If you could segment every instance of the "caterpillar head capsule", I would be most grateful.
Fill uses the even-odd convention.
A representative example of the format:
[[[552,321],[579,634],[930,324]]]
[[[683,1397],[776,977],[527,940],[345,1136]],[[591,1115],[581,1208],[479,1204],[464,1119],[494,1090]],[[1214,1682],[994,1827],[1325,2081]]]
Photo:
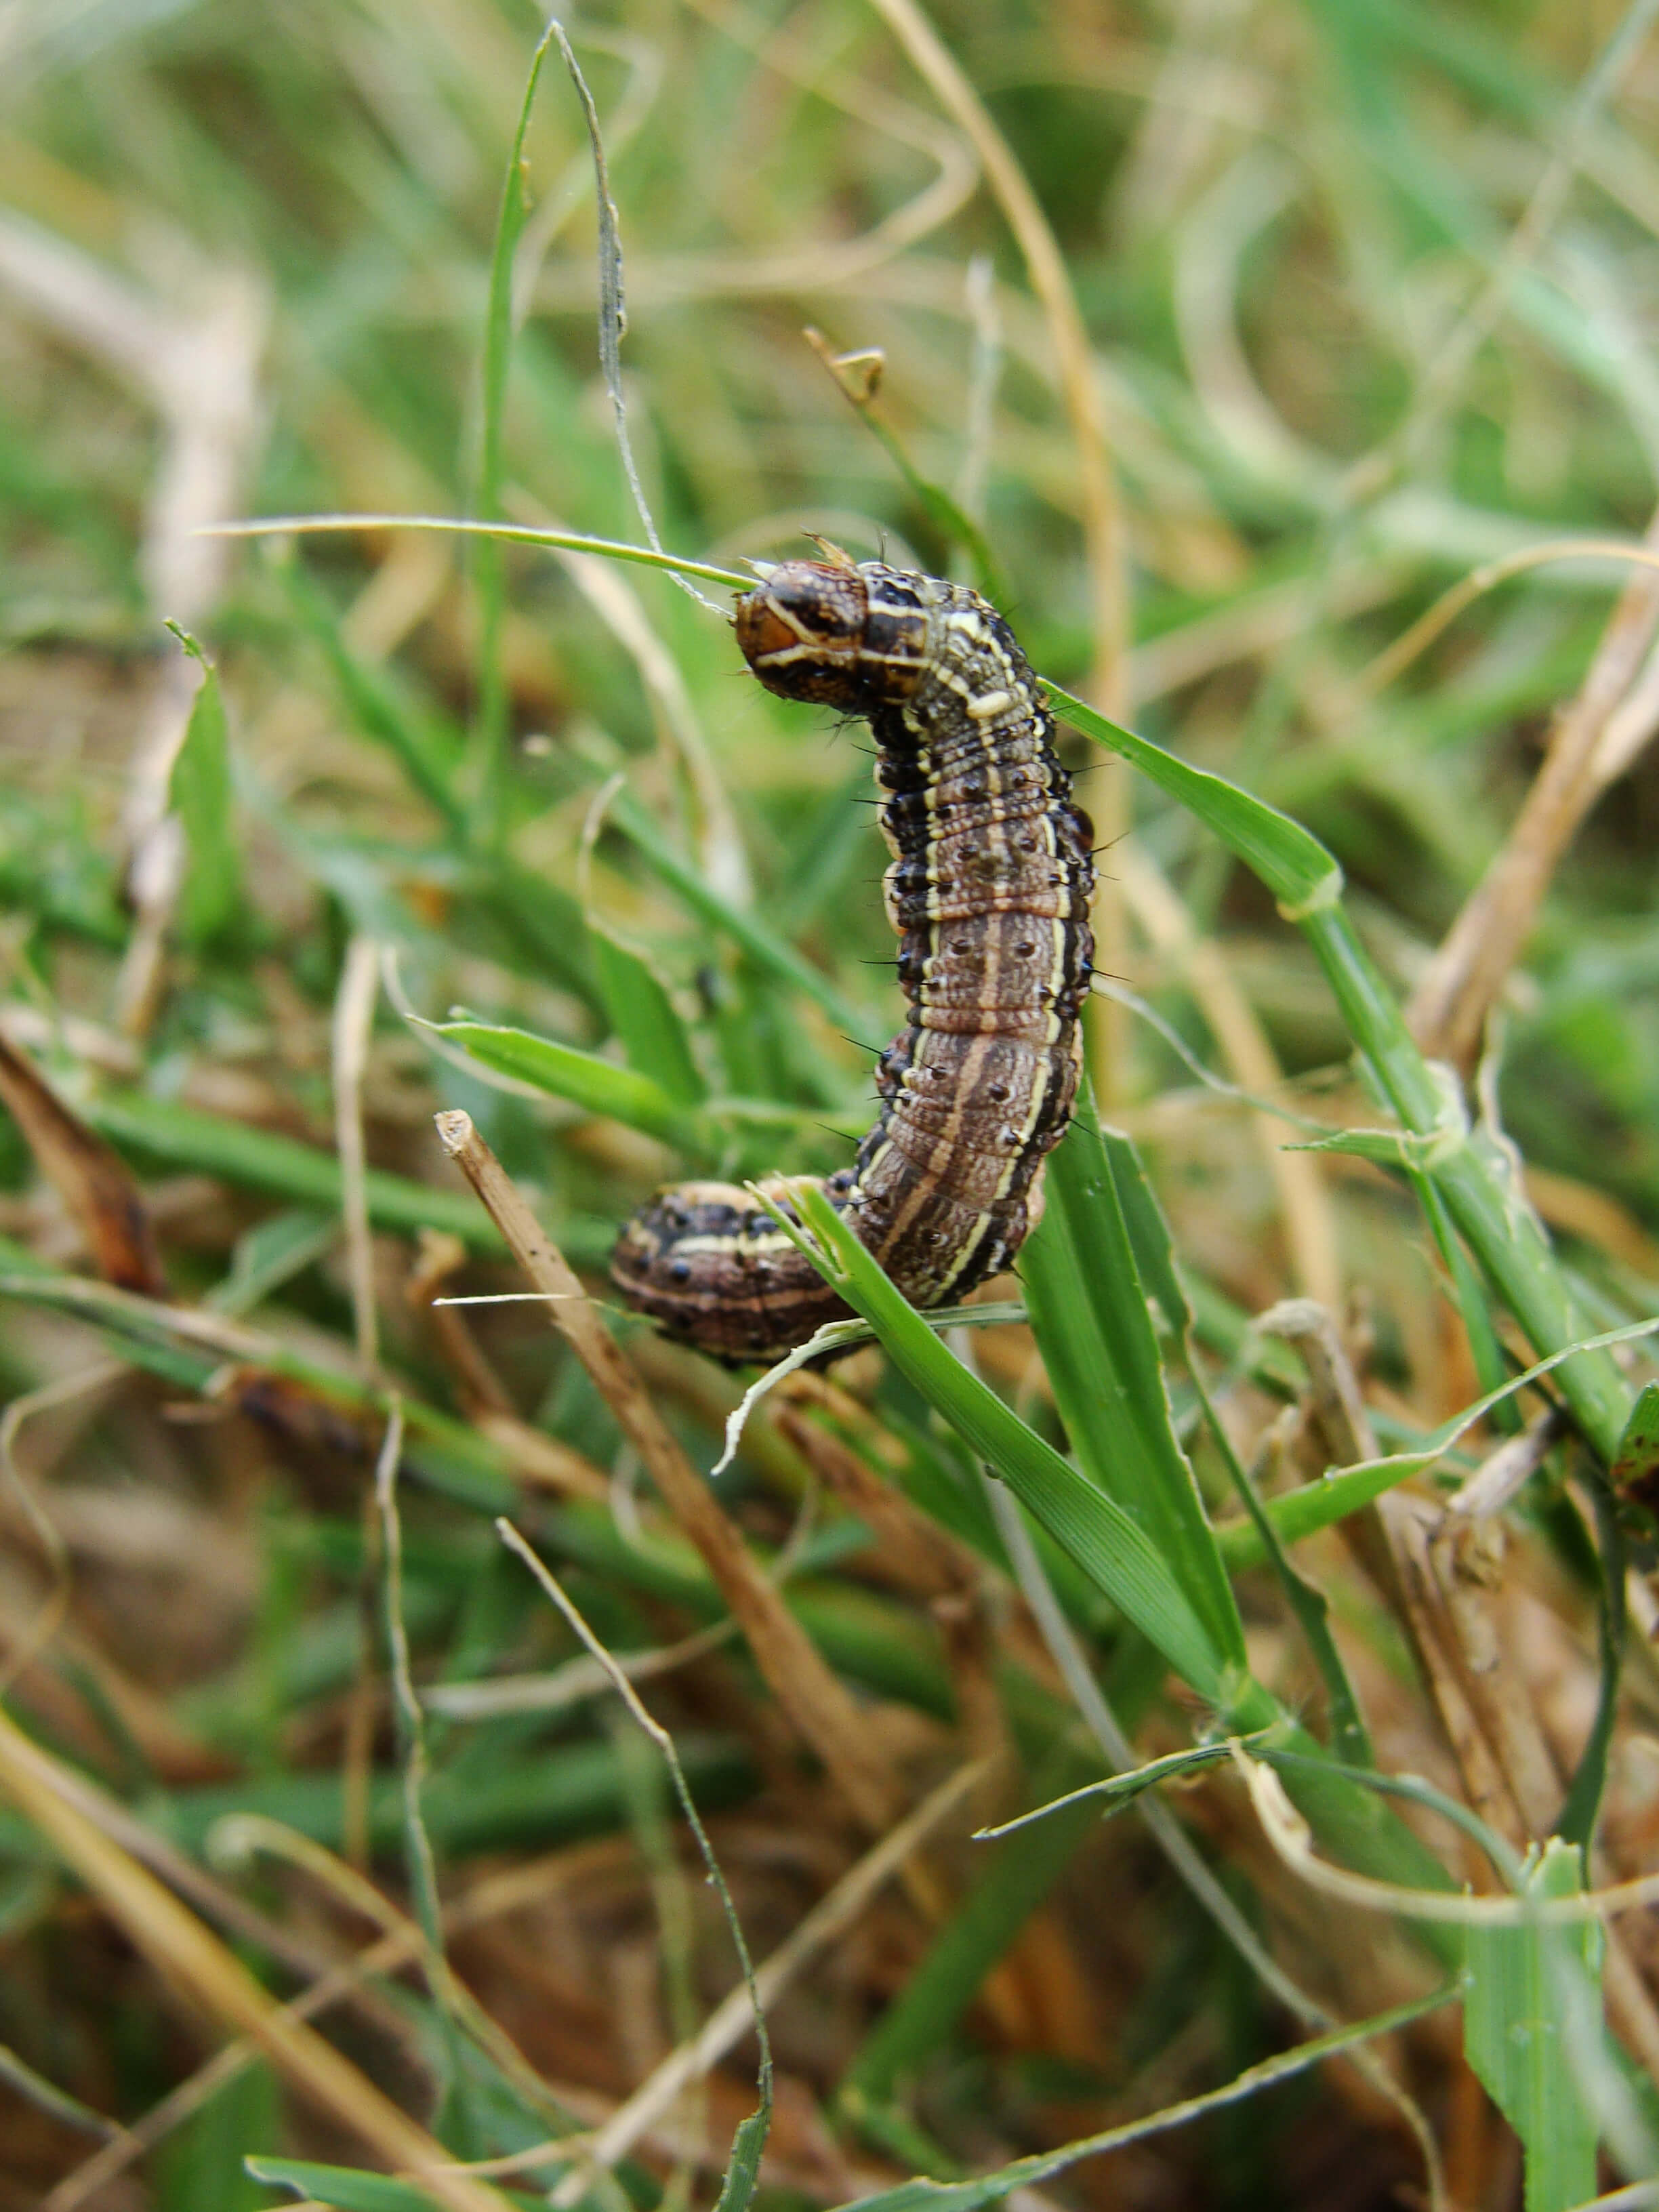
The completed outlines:
[[[754,673],[767,689],[788,699],[826,704],[858,713],[910,696],[926,661],[927,618],[912,590],[889,588],[894,574],[881,564],[854,565],[843,558],[838,562],[790,561],[772,567],[755,590],[738,599],[734,617],[738,643]]]

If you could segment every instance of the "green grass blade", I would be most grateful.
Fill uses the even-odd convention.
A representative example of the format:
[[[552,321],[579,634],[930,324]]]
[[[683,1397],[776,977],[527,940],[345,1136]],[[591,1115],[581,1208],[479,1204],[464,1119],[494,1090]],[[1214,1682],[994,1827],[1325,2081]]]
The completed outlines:
[[[1249,2069],[1222,2087],[1144,2118],[1049,2151],[1028,2155],[990,2173],[960,2182],[937,2182],[921,2178],[851,2202],[842,2212],[974,2212],[1024,2187],[1038,2187],[1086,2158],[1096,2157],[1246,2098],[1359,2043],[1391,2032],[1447,2002],[1450,1992],[1443,1990],[1307,2042]]]
[[[254,2060],[218,2087],[162,2147],[157,2160],[156,2197],[171,2212],[257,2212],[265,2201],[242,2163],[247,2144],[279,2140],[280,2101],[276,2077],[268,2063]]]
[[[1596,1711],[1555,1827],[1562,1840],[1588,1851],[1593,1843],[1607,1778],[1607,1766],[1617,1720],[1628,1624],[1626,1594],[1627,1550],[1616,1506],[1607,1493],[1597,1488],[1591,1495],[1600,1541],[1594,1553],[1598,1587],[1597,1626],[1600,1664]],[[1559,1510],[1571,1512],[1571,1499],[1564,1497]],[[1592,1550],[1586,1537],[1583,1548]]]
[[[1125,1809],[1147,1790],[1168,1778],[1188,1775],[1232,1759],[1231,1742],[1206,1742],[1153,1759],[1135,1768],[1107,1775],[981,1833],[992,1839],[1043,1825],[1049,1818],[1075,1804],[1092,1802],[1103,1820]],[[1257,1735],[1238,1741],[1246,1750],[1263,1744],[1265,1737]]]
[[[769,2134],[770,2110],[750,2112],[738,2124],[734,2133],[729,2160],[714,2212],[746,2212],[759,2185],[761,2162]]]
[[[1194,1352],[1194,1316],[1176,1264],[1174,1245],[1157,1199],[1131,1140],[1109,1130],[1103,1137],[1140,1276],[1182,1342],[1188,1368],[1215,1443],[1264,1554],[1272,1564],[1326,1686],[1334,1749],[1345,1759],[1359,1766],[1371,1764],[1371,1749],[1355,1691],[1328,1627],[1328,1603],[1322,1592],[1295,1570],[1221,1420]],[[1227,1572],[1216,1533],[1205,1513],[1204,1523],[1218,1574]]]
[[[617,1832],[627,1825],[627,1798],[616,1748],[611,1742],[543,1743],[533,1758],[515,1759],[488,1771],[437,1771],[428,1785],[422,1811],[434,1847],[452,1860],[513,1848],[550,1849],[588,1835]],[[240,1812],[267,1814],[337,1851],[343,1848],[348,1824],[344,1787],[338,1773],[302,1771],[182,1789],[149,1807],[155,1826],[193,1856],[202,1852],[216,1822]],[[714,1808],[744,1801],[757,1787],[754,1770],[744,1748],[727,1739],[685,1734],[681,1740],[681,1757],[698,1802]],[[374,1851],[389,1859],[398,1855],[404,1839],[404,1800],[401,1778],[378,1768],[369,1780],[367,1832]]]
[[[1364,1769],[1374,1764],[1373,1750],[1358,1695],[1329,1626],[1329,1603],[1322,1590],[1296,1569],[1270,1515],[1237,1452],[1198,1364],[1191,1359],[1189,1346],[1188,1369],[1215,1445],[1245,1510],[1246,1522],[1272,1566],[1325,1686],[1332,1747],[1337,1757],[1350,1765]]]
[[[689,1034],[661,981],[644,959],[597,927],[589,933],[599,987],[612,1026],[631,1068],[654,1079],[677,1103],[690,1108],[702,1104],[708,1090],[692,1052]]]
[[[1591,2022],[1600,2033],[1601,1931],[1591,1922],[1577,1928],[1473,1926],[1466,1932],[1465,2048],[1470,2066],[1521,2139],[1524,2160],[1526,2212],[1565,2212],[1596,2194],[1596,2126],[1580,2086],[1583,2067],[1604,2065],[1601,2053],[1571,2047]],[[1527,1894],[1540,1899],[1576,1895],[1581,1887],[1578,1850],[1553,1838],[1526,1881]]]
[[[417,2184],[364,2171],[300,2159],[253,2155],[245,2160],[246,2171],[252,2179],[273,2187],[290,2190],[298,2199],[332,2208],[334,2212],[434,2212],[435,2200],[431,2191]],[[532,2194],[510,2190],[498,2192],[504,2203],[526,2210],[546,2207],[545,2191]]]
[[[701,1121],[652,1078],[581,1050],[512,1026],[455,1021],[421,1024],[462,1048],[481,1063],[574,1103],[592,1114],[611,1118],[694,1154],[708,1151],[707,1133]]]
[[[1054,1885],[1100,1816],[1093,1803],[1081,1802],[1056,1809],[1031,1832],[994,1849],[987,1865],[858,2051],[837,2091],[837,2103],[854,2119],[893,2099],[902,2081],[945,2042],[999,1960]]]
[[[1468,1338],[1475,1373],[1483,1393],[1489,1395],[1500,1389],[1510,1370],[1481,1279],[1455,1227],[1440,1192],[1430,1175],[1414,1168],[1408,1173],[1444,1264],[1453,1296]],[[1492,1407],[1493,1425],[1510,1434],[1518,1434],[1522,1425],[1520,1412],[1511,1398],[1502,1398]]]
[[[486,860],[464,861],[454,870],[456,891],[473,900],[502,933],[522,947],[527,957],[520,962],[541,981],[558,980],[597,1013],[604,1005],[592,956],[592,940],[580,902],[569,891],[542,873],[522,866],[507,854],[495,854]]]
[[[1474,1401],[1410,1449],[1355,1465],[1267,1501],[1266,1510],[1283,1541],[1293,1542],[1356,1511],[1401,1481],[1437,1464],[1467,1431],[1493,1411],[1497,1404],[1547,1374],[1563,1372],[1568,1365],[1620,1344],[1651,1335],[1659,1328],[1659,1317],[1632,1323],[1595,1338],[1577,1340],[1579,1349],[1565,1350],[1510,1376],[1498,1390]],[[1263,1555],[1250,1526],[1234,1522],[1217,1532],[1224,1555],[1233,1570],[1259,1561]]]
[[[347,713],[362,734],[383,747],[399,763],[410,784],[434,808],[452,836],[464,839],[466,817],[454,785],[462,750],[452,724],[413,705],[398,680],[362,659],[349,650],[341,631],[339,613],[320,588],[296,567],[284,572],[287,600],[300,626],[319,650],[332,675]]]
[[[163,1164],[221,1176],[235,1185],[337,1212],[341,1199],[342,1175],[335,1156],[286,1136],[134,1091],[111,1091],[86,1101],[82,1109],[88,1121],[124,1151]],[[364,1178],[370,1218],[379,1227],[411,1233],[427,1226],[450,1231],[474,1249],[495,1253],[504,1249],[499,1235],[469,1192],[434,1188],[387,1171],[370,1169]]]
[[[503,183],[491,253],[479,398],[479,442],[477,494],[479,519],[492,522],[499,514],[503,475],[503,428],[514,330],[513,287],[514,258],[528,214],[526,138],[539,78],[556,27],[548,25],[532,55]],[[471,542],[471,567],[478,607],[477,694],[474,731],[475,781],[468,827],[471,842],[486,851],[497,849],[504,835],[510,762],[508,699],[501,645],[504,611],[504,564],[500,540],[482,535]]]
[[[1345,1763],[1363,1768],[1373,1764],[1373,1751],[1358,1696],[1329,1626],[1329,1603],[1322,1590],[1300,1573],[1291,1560],[1279,1531],[1231,1444],[1208,1390],[1194,1370],[1194,1378],[1211,1431],[1245,1510],[1248,1525],[1275,1572],[1288,1606],[1297,1623],[1326,1689],[1332,1748]]]
[[[1121,1190],[1127,1186],[1142,1220],[1151,1199],[1138,1158],[1126,1139],[1105,1142],[1085,1099],[1067,1139],[1047,1164],[1045,1215],[1020,1261],[1030,1316],[1073,1450],[1085,1474],[1139,1522],[1178,1583],[1224,1664],[1242,1676],[1247,1667],[1243,1626],[1230,1582],[1190,1468],[1174,1432],[1162,1366]],[[1163,1270],[1163,1294],[1170,1296],[1173,1267]]]
[[[1114,722],[1045,678],[1042,685],[1055,712],[1078,730],[1125,757],[1172,797],[1196,814],[1268,887],[1282,903],[1293,908],[1335,899],[1342,890],[1342,871],[1333,855],[1304,826],[1223,778],[1194,767],[1161,747]]]
[[[549,526],[517,524],[497,519],[486,521],[434,514],[338,511],[335,513],[276,514],[217,526],[214,534],[227,538],[343,535],[369,532],[416,532],[587,553],[668,574],[700,577],[740,593],[753,589],[754,575],[721,565],[592,533]]]
[[[871,1322],[897,1368],[997,1473],[1034,1516],[1162,1652],[1170,1665],[1200,1696],[1235,1714],[1241,1705],[1251,1708],[1242,1725],[1257,1725],[1268,1716],[1255,1708],[1261,1697],[1235,1670],[1145,1530],[1118,1503],[1066,1462],[958,1362],[906,1301],[818,1191],[804,1188],[799,1196],[803,1217],[818,1243],[827,1279]]]
[[[1462,1236],[1540,1355],[1556,1352],[1588,1334],[1541,1225],[1522,1191],[1512,1156],[1492,1133],[1470,1128],[1453,1078],[1425,1060],[1407,1030],[1397,1001],[1357,937],[1340,902],[1342,872],[1331,854],[1303,827],[1222,778],[1198,770],[1048,684],[1053,703],[1079,729],[1128,759],[1200,818],[1266,884],[1309,939],[1333,990],[1350,1036],[1407,1133],[1428,1143],[1415,1146],[1416,1164],[1432,1176]],[[1595,1449],[1610,1463],[1628,1415],[1631,1392],[1605,1353],[1576,1354],[1559,1369],[1559,1384]]]
[[[183,830],[187,859],[178,907],[178,920],[186,940],[198,945],[217,933],[237,910],[242,896],[240,847],[234,832],[226,713],[216,672],[194,640],[175,626],[174,632],[185,651],[200,664],[201,678],[183,743],[173,762],[167,800]]]
[[[732,905],[709,885],[694,866],[676,854],[646,811],[624,794],[611,808],[611,820],[628,836],[653,870],[693,911],[748,953],[763,970],[802,991],[829,1014],[842,1030],[856,1033],[860,1019],[829,979],[800,957],[787,943],[749,914]]]

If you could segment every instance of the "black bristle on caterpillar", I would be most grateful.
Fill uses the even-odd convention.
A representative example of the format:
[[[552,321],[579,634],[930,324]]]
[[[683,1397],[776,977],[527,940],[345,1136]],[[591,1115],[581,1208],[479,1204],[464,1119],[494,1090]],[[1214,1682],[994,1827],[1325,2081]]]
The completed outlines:
[[[1068,1124],[1080,1068],[1079,1018],[1091,974],[1092,829],[1054,750],[1054,723],[1025,657],[1001,616],[977,592],[939,579],[844,557],[775,565],[735,610],[738,645],[760,682],[780,696],[836,707],[869,720],[876,742],[882,829],[893,857],[883,882],[887,914],[902,941],[896,968],[910,1018],[875,1064],[880,1115],[850,1167],[828,1180],[826,1192],[906,1297],[922,1309],[951,1303],[1010,1262],[1040,1212],[1042,1164]],[[623,1296],[668,1334],[732,1364],[774,1359],[848,1310],[750,1194],[733,1185],[691,1182],[661,1190],[623,1227],[610,1271]]]

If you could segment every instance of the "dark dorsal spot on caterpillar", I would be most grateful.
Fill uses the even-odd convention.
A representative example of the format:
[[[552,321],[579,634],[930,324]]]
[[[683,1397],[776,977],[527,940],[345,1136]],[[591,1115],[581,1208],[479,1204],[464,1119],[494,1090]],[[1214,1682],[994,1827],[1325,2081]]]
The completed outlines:
[[[881,828],[893,857],[883,883],[887,913],[901,939],[897,978],[911,1005],[908,1023],[876,1063],[880,1114],[851,1167],[828,1179],[827,1194],[910,1302],[924,1309],[953,1302],[1011,1261],[1039,1213],[1041,1164],[1067,1125],[1079,1079],[1080,1012],[1091,968],[1092,830],[1054,751],[1054,724],[1025,658],[1003,619],[976,592],[935,578],[842,559],[774,566],[736,608],[738,644],[760,682],[781,697],[831,706],[869,719],[877,744]],[[623,1226],[611,1267],[623,1296],[672,1335],[734,1364],[775,1358],[848,1310],[750,1194],[732,1185],[691,1182],[659,1193]],[[767,1191],[789,1212],[787,1182]]]

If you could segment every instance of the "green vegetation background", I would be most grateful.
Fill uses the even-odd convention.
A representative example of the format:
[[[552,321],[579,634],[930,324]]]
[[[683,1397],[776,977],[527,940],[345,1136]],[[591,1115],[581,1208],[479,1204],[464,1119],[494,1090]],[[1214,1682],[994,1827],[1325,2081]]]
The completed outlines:
[[[407,1734],[400,1741],[383,1636],[386,1524],[366,1510],[378,1427],[356,1362],[373,1352],[408,1401],[401,1604],[428,1706],[425,1825],[451,1906],[485,1876],[552,1853],[578,1900],[457,1963],[558,2094],[530,2094],[462,2007],[389,1983],[355,2051],[460,2154],[494,2155],[614,2103],[730,1982],[724,1934],[676,1844],[669,1802],[592,1692],[473,1696],[497,1677],[543,1679],[577,1649],[495,1539],[510,1511],[608,1642],[668,1645],[721,1608],[692,1555],[666,1540],[612,1415],[533,1307],[476,1322],[501,1407],[406,1300],[416,1231],[457,1234],[475,1256],[450,1290],[518,1281],[430,1135],[436,1106],[464,1105],[580,1267],[599,1270],[617,1222],[658,1179],[826,1169],[871,1113],[868,1062],[897,1018],[857,733],[760,694],[726,629],[665,576],[385,530],[252,544],[199,538],[234,514],[478,514],[637,540],[595,342],[595,217],[583,117],[556,52],[525,137],[509,371],[500,309],[502,180],[540,22],[483,1],[22,7],[0,28],[0,997],[6,1033],[143,1176],[174,1297],[247,1323],[252,1350],[98,1303],[26,1143],[0,1118],[7,1431],[3,1628],[27,1732],[200,1866],[216,1821],[252,1809],[292,1825],[403,1892]],[[1430,1193],[1377,1160],[1332,1161],[1310,1245],[1249,1103],[1201,1072],[1242,1079],[1191,947],[1255,1014],[1288,1111],[1280,1142],[1384,1108],[1353,1081],[1502,845],[1628,571],[1607,557],[1528,569],[1480,597],[1407,667],[1372,682],[1376,658],[1447,589],[1534,544],[1647,530],[1658,464],[1659,57],[1644,9],[1191,0],[1173,7],[961,8],[935,24],[1024,174],[1060,249],[1085,325],[1120,507],[1133,642],[1112,691],[1074,391],[973,144],[889,23],[853,2],[595,9],[569,30],[594,94],[621,224],[629,312],[621,354],[634,450],[665,544],[729,569],[814,532],[991,583],[1036,664],[1158,745],[1304,822],[1340,864],[1376,994],[1330,988],[1331,942],[1297,933],[1201,809],[1078,739],[1069,753],[1097,820],[1134,831],[1090,1063],[1102,1112],[1135,1138],[1172,1236],[1182,1287],[1159,1300],[1175,1415],[1212,1519],[1235,1512],[1225,1451],[1202,1437],[1200,1382],[1247,1461],[1305,1376],[1245,1333],[1287,1292],[1334,1283],[1384,1449],[1408,1451],[1528,1355]],[[1268,1994],[1130,1824],[1091,1812],[1003,1846],[993,1875],[940,1847],[945,1910],[894,1893],[780,2027],[781,2070],[835,2115],[842,2166],[797,2115],[769,2186],[841,2203],[900,2172],[978,2171],[1206,2091],[1290,2039],[1283,1993]],[[757,1419],[722,1494],[918,1790],[949,1755],[1018,1747],[1003,1813],[1101,1768],[1030,1638],[1004,1626],[1009,1565],[963,1436],[995,1455],[973,1409],[930,1411],[925,1353],[850,1376],[821,1431],[991,1565],[983,1649],[890,1566],[785,1425]],[[1558,871],[1501,1007],[1484,1092],[1530,1169],[1583,1334],[1642,1322],[1659,1280],[1659,920],[1653,766],[1635,753]],[[1240,1725],[1302,1718],[1458,1793],[1436,1710],[1377,1584],[1334,1543],[1300,1557],[1331,1595],[1340,1652],[1293,1584],[1246,1569],[1241,1613],[1194,1513],[1155,1382],[1139,1402],[1154,1543],[1179,1595],[1114,1583],[1122,1550],[1045,1547],[1047,1571],[1149,1755],[1184,1747],[1203,1718],[1158,1657]],[[17,1812],[0,1831],[2,2203],[27,2203],[187,2078],[220,2039],[166,1996]],[[1648,1831],[1637,1740],[1655,1695],[1642,1638],[1620,1681],[1595,1613],[1620,1584],[1588,1459],[1559,1449],[1510,1519],[1504,1631],[1545,1638],[1524,1698],[1606,1850],[1598,1879],[1640,1865]],[[734,1646],[668,1676],[655,1708],[672,1727],[751,1936],[780,1936],[857,1854]],[[1133,2156],[1152,2202],[1386,2202],[1420,2172],[1409,2130],[1335,2068]],[[1333,2019],[1357,2020],[1430,1986],[1383,1924],[1318,1912],[1213,1780],[1189,1825],[1245,1923],[1263,1928]],[[133,2160],[98,2204],[269,2203],[247,2151],[348,2163],[361,2145],[253,2069]],[[1089,1435],[1092,1361],[1133,1325],[1104,1310],[1070,1322],[1060,1260],[1033,1279],[1042,1362],[1013,1330],[976,1339],[989,1389],[1108,1497],[1121,1440]],[[1402,2059],[1463,2202],[1500,2204],[1516,2156],[1441,2021]],[[563,1068],[561,1100],[493,1085],[406,1013],[512,1025],[609,1066]],[[372,1176],[373,1275],[353,1278],[336,1158],[350,988],[379,993],[356,1085]],[[714,1458],[730,1380],[629,1336],[694,1463]],[[362,1939],[328,1881],[292,1869],[215,1874],[327,1951]],[[210,708],[173,769],[195,666],[161,624],[177,620],[217,665],[223,730]],[[1134,1262],[1158,1295],[1144,1185],[1112,1154]],[[866,410],[830,375],[804,325],[836,353],[880,351]],[[1066,1231],[1087,1257],[1104,1234],[1079,1151]],[[654,2203],[674,2146],[623,2172]],[[1103,2207],[1127,2161],[1066,2183]],[[246,1939],[280,1994],[299,1969]]]

